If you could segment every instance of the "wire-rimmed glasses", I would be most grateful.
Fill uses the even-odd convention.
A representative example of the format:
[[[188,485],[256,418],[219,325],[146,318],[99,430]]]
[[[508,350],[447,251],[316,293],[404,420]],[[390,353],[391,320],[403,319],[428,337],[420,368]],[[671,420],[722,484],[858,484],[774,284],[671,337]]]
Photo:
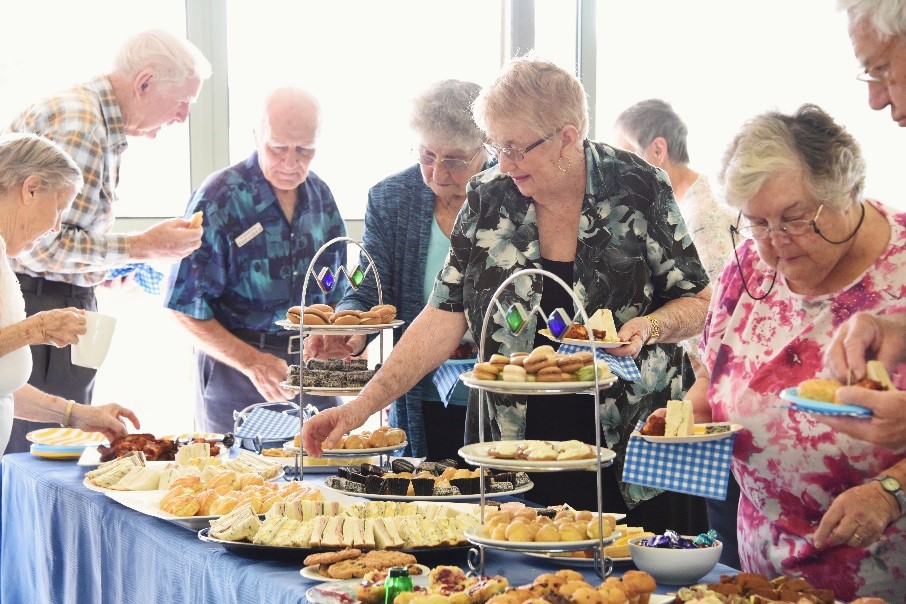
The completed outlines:
[[[559,130],[537,140],[523,149],[519,149],[507,147],[500,147],[488,142],[483,145],[487,152],[498,158],[504,156],[511,161],[518,162],[523,160],[525,155],[545,142],[553,137]]]
[[[437,165],[451,172],[462,172],[467,170],[482,149],[480,146],[470,159],[446,158],[439,158],[435,155],[421,148],[413,149],[418,162],[421,166],[429,167]]]

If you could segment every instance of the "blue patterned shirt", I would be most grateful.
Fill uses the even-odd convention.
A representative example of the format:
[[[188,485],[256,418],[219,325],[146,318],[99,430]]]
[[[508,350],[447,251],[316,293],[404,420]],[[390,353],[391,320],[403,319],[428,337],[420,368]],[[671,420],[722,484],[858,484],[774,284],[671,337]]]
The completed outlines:
[[[274,333],[281,331],[274,321],[284,318],[288,307],[301,303],[304,276],[317,250],[330,239],[346,235],[345,225],[329,187],[312,171],[297,191],[298,198],[292,221],[287,220],[270,185],[259,168],[257,152],[245,161],[213,174],[194,192],[187,209],[187,216],[199,210],[204,212],[202,247],[181,261],[178,270],[170,278],[167,307],[200,320],[217,319],[227,330],[244,329]],[[307,304],[339,302],[344,288],[336,286],[329,296],[322,293],[314,277],[326,265],[335,273],[340,265],[345,265],[347,242],[333,244],[320,256],[307,288]],[[259,223],[263,230],[246,241],[244,235],[253,233]]]

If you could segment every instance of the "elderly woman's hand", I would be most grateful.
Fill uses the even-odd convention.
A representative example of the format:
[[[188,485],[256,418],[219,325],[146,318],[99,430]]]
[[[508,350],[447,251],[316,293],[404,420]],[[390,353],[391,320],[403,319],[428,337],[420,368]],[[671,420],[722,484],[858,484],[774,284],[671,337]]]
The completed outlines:
[[[87,432],[99,432],[109,439],[128,434],[123,418],[128,419],[136,429],[140,428],[140,422],[132,411],[117,404],[111,404],[95,406],[77,404],[73,406],[70,422],[73,426]]]
[[[879,539],[889,523],[899,518],[900,514],[896,501],[886,494],[879,485],[874,482],[850,488],[837,496],[822,519],[815,534],[814,542],[815,548],[831,547],[845,543],[853,547],[867,547]]]
[[[890,369],[906,359],[906,320],[901,315],[887,316],[861,312],[854,315],[840,326],[832,341],[825,350],[825,361],[837,379],[844,381],[861,379],[865,375],[867,359],[876,359]]]
[[[38,312],[25,320],[34,322],[37,337],[34,344],[46,344],[58,347],[74,344],[78,341],[79,337],[87,332],[85,311],[71,307]]]
[[[906,391],[878,391],[856,386],[838,388],[837,395],[841,403],[865,407],[873,411],[870,418],[835,417],[816,414],[815,419],[831,426],[834,430],[846,433],[855,438],[875,444],[895,451],[906,449]]]
[[[342,435],[364,424],[370,414],[366,408],[364,400],[358,398],[341,406],[328,409],[319,413],[304,423],[301,440],[303,448],[307,454],[319,458],[323,452],[322,445],[330,450],[337,443]]]
[[[648,320],[642,317],[636,317],[625,323],[618,332],[618,336],[621,342],[628,342],[628,344],[615,348],[607,349],[608,353],[615,356],[628,356],[635,359],[650,336],[651,324]]]
[[[304,360],[337,358],[344,359],[363,349],[366,343],[366,336],[362,335],[340,336],[312,335],[304,339],[303,352]]]

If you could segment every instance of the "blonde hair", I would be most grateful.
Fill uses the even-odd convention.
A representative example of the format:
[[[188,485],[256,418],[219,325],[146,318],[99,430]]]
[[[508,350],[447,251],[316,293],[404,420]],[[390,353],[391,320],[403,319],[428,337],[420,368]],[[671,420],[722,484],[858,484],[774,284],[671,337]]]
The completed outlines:
[[[856,140],[828,114],[815,104],[804,104],[792,116],[774,111],[761,114],[747,121],[725,151],[718,179],[723,185],[727,204],[738,208],[754,197],[769,178],[784,172],[800,172],[809,192],[827,206],[837,209],[843,209],[861,197],[866,177],[866,163]]]
[[[195,76],[203,81],[211,76],[211,65],[195,45],[166,31],[157,29],[141,32],[131,37],[123,44],[114,60],[114,71],[130,80],[146,69],[153,70],[158,80],[166,82],[183,82]]]
[[[589,127],[588,106],[585,91],[577,77],[549,61],[537,58],[522,57],[511,60],[492,84],[481,91],[473,106],[473,114],[476,124],[487,133],[490,123],[519,123],[527,126],[541,137],[549,136],[569,123],[578,130],[582,139],[587,137]]]
[[[36,176],[40,179],[42,188],[52,191],[57,191],[72,186],[78,193],[83,185],[83,176],[81,170],[71,157],[61,148],[51,141],[30,133],[13,133],[0,136],[0,194],[4,194],[20,186],[31,176]]]
[[[476,125],[472,117],[471,108],[481,89],[476,83],[452,79],[436,82],[414,99],[410,123],[411,128],[424,142],[441,143],[446,146],[466,150],[470,150],[481,146],[485,139],[483,133]]]

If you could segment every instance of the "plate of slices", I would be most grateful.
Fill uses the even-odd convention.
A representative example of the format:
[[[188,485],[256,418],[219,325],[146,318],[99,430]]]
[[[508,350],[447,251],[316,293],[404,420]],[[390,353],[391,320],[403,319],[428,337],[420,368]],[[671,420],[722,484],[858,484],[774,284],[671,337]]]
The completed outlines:
[[[408,441],[403,441],[402,443],[394,445],[382,447],[354,449],[323,449],[323,457],[343,458],[372,456],[391,453],[407,446]],[[287,441],[283,446],[284,451],[291,453],[298,453],[300,448],[291,441]],[[307,455],[303,450],[303,455]]]
[[[695,434],[684,436],[660,436],[644,435],[637,431],[632,433],[631,436],[639,437],[648,442],[664,444],[685,444],[705,442],[720,440],[731,437],[743,428],[741,424],[729,423],[729,429],[718,432],[708,433],[709,427],[720,426],[726,426],[726,424],[718,422],[713,423],[695,424]]]
[[[581,393],[594,393],[595,381],[538,382],[516,382],[497,380],[485,380],[475,379],[472,371],[461,373],[460,378],[470,388],[480,388],[492,392],[506,394],[518,394],[535,395]],[[600,381],[600,388],[605,389],[617,381],[617,376],[610,376]]]
[[[839,404],[803,398],[798,395],[798,387],[791,387],[783,390],[780,394],[780,398],[791,403],[791,408],[804,412],[822,415],[843,416],[862,418],[868,418],[872,416],[872,411],[862,406]]]
[[[591,348],[591,343],[586,339],[558,338],[552,334],[547,328],[537,331],[542,335],[553,341],[560,343],[564,343],[576,346]],[[602,341],[596,339],[594,345],[598,348],[602,348],[606,349],[615,348],[630,344],[630,342],[612,341]]]
[[[476,443],[462,447],[458,452],[461,457],[472,465],[485,465],[501,469],[520,471],[551,471],[593,468],[599,465],[606,466],[611,464],[616,455],[613,451],[604,447],[596,454],[594,446],[576,441],[532,441],[519,440]],[[522,456],[535,454],[566,455],[564,459],[546,459],[542,460],[528,459]],[[584,457],[577,458],[578,454]]]
[[[542,542],[534,541],[517,541],[497,540],[484,536],[478,528],[464,531],[465,538],[474,544],[505,550],[525,552],[538,552],[557,553],[587,550],[599,544],[599,538],[573,541]],[[605,545],[620,537],[620,532],[615,532],[602,540]]]
[[[305,392],[312,395],[331,396],[355,396],[361,391],[364,386],[359,387],[343,388],[309,387],[305,387]],[[301,387],[297,384],[293,384],[287,381],[279,382],[280,387],[290,391],[297,392],[301,391]]]
[[[344,581],[344,579],[337,579],[326,575],[322,575],[319,571],[321,565],[312,565],[301,568],[300,575],[305,578],[316,581],[331,582],[337,582]],[[415,575],[410,567],[410,577],[411,575],[414,581],[416,577],[427,576],[430,571],[430,568],[421,564],[416,564],[414,565],[420,572]],[[353,579],[356,581],[361,581],[361,577]]]
[[[325,485],[321,489],[328,492],[364,498],[377,501],[418,502],[445,502],[474,501],[480,499],[480,493],[468,494],[440,495],[406,495],[380,494],[356,492],[348,492]],[[527,492],[535,485],[530,481],[519,486],[515,486],[512,490],[496,492],[486,491],[485,496],[488,499],[502,498]]]

